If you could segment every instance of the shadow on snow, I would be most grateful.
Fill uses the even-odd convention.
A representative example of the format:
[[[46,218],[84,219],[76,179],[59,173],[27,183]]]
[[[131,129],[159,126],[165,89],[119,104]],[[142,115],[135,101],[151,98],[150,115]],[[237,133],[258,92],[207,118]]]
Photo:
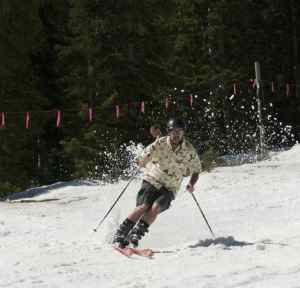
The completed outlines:
[[[99,186],[99,183],[90,181],[79,181],[75,180],[77,181],[62,182],[58,182],[47,186],[32,188],[22,192],[19,192],[8,195],[7,200],[15,200],[25,198],[32,198],[40,195],[49,193],[53,190],[61,188],[68,186],[80,186],[84,184],[84,185],[89,186]],[[59,199],[54,199],[57,200]]]
[[[189,248],[208,247],[212,245],[219,245],[226,246],[223,248],[227,249],[231,249],[229,248],[236,246],[241,247],[245,246],[254,245],[254,243],[242,241],[239,241],[235,240],[233,236],[229,236],[227,237],[220,237],[213,239],[211,239],[199,240],[198,243],[197,243],[193,245],[189,245]]]

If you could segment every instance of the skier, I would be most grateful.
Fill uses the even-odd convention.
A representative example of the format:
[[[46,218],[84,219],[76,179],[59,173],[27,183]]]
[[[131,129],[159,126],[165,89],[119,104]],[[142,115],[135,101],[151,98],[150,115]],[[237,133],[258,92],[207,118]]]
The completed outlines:
[[[130,244],[136,247],[139,241],[145,234],[158,215],[169,208],[171,203],[175,198],[176,194],[180,187],[183,177],[187,176],[191,176],[188,184],[186,188],[191,194],[194,190],[194,186],[198,179],[201,168],[201,163],[198,155],[195,149],[189,141],[184,137],[185,129],[184,122],[179,119],[170,119],[167,124],[167,129],[168,135],[160,138],[145,148],[141,156],[136,159],[139,167],[144,168],[143,179],[142,185],[137,195],[136,203],[136,207],[128,216],[119,227],[116,232],[113,239],[113,243],[118,246],[123,248]]]
[[[160,128],[161,127],[157,124],[155,124],[151,126],[150,129],[150,133],[154,139],[157,139],[161,137],[162,135]]]

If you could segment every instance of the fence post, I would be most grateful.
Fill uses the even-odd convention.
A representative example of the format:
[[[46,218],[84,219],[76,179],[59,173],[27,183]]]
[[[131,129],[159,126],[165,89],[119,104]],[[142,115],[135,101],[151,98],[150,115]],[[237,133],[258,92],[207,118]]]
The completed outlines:
[[[262,109],[261,92],[261,71],[260,64],[257,60],[255,63],[255,68],[256,88],[256,95],[258,114],[258,124],[260,137],[259,146],[260,160],[264,158],[265,156],[265,131],[263,121]]]

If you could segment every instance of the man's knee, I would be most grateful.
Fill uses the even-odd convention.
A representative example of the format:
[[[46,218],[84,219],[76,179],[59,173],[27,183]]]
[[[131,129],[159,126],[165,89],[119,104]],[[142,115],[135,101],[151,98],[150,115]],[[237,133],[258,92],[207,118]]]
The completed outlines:
[[[151,213],[155,215],[157,215],[161,212],[161,208],[159,204],[160,203],[155,202],[154,203],[151,208]]]
[[[149,209],[149,205],[145,203],[144,203],[140,205],[135,208],[135,210],[141,212],[145,212]]]

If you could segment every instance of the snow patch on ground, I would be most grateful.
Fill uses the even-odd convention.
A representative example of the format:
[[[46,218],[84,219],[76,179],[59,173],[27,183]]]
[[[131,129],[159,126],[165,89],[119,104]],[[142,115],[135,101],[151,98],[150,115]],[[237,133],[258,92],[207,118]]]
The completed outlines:
[[[150,232],[141,243],[142,247],[151,247],[157,252],[151,260],[136,256],[131,259],[126,258],[114,251],[109,245],[113,233],[118,225],[135,205],[135,197],[141,182],[140,178],[133,182],[107,219],[96,233],[93,231],[127,183],[123,181],[117,184],[105,185],[87,181],[77,181],[36,188],[11,197],[10,201],[0,203],[0,287],[28,288],[55,287],[112,287],[125,288],[158,287],[204,287],[267,287],[299,287],[300,279],[300,200],[299,194],[300,178],[300,145],[295,145],[291,150],[273,154],[269,160],[232,167],[220,167],[209,173],[203,173],[196,186],[195,194],[216,236],[212,237],[191,196],[182,189],[170,209],[162,214],[150,228]]]

